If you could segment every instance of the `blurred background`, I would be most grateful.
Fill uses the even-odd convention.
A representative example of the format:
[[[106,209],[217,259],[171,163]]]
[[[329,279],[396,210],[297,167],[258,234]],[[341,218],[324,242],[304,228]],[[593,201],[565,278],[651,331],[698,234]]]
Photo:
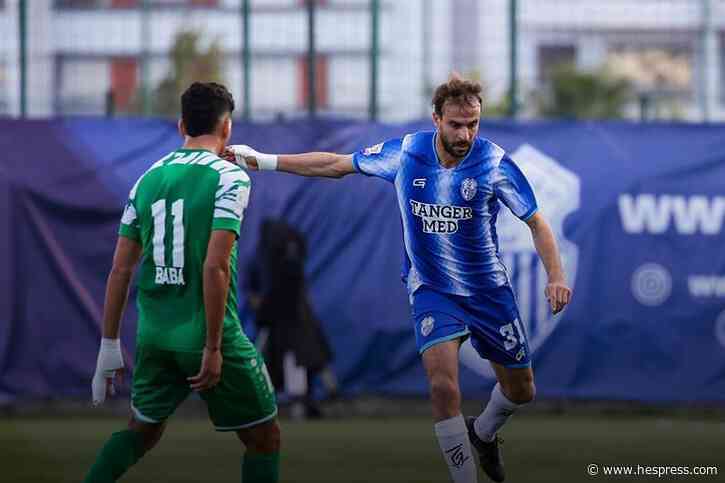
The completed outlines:
[[[724,481],[725,427],[725,34],[725,0],[0,0],[0,463],[2,482],[78,482],[110,432],[121,427],[128,412],[128,381],[107,408],[90,409],[90,383],[97,355],[104,290],[122,209],[132,184],[155,160],[178,147],[179,96],[193,80],[223,82],[236,97],[233,140],[267,152],[354,151],[415,131],[432,129],[430,100],[435,87],[455,71],[483,83],[486,97],[480,133],[506,149],[528,177],[557,237],[574,298],[564,314],[553,317],[543,295],[546,278],[525,226],[502,209],[498,224],[501,253],[510,273],[533,354],[539,400],[518,413],[503,433],[510,480],[519,482],[614,481],[602,468],[619,465],[710,467],[706,481]],[[353,175],[341,180],[308,179],[277,173],[251,173],[252,192],[239,243],[240,319],[272,365],[283,417],[283,482],[443,482],[448,477],[433,436],[425,377],[415,345],[407,298],[399,273],[404,248],[394,188],[380,180]],[[191,397],[173,418],[164,440],[123,481],[238,481],[238,445],[232,437],[213,433],[201,401]],[[489,365],[465,343],[461,351],[461,382],[467,415],[479,413],[495,381]],[[129,303],[122,332],[128,367],[133,368],[136,307]],[[289,243],[267,244],[264,232],[272,227],[285,233]],[[589,464],[600,465],[599,476],[586,472]],[[659,479],[691,482],[693,475]]]
[[[63,115],[174,115],[178,91],[195,76],[222,80],[236,93],[244,118],[262,119],[313,112],[398,122],[427,116],[433,87],[455,70],[486,85],[487,118],[518,114],[526,118],[579,117],[709,121],[725,117],[725,94],[721,81],[725,71],[725,3],[721,0],[613,0],[605,1],[550,0],[317,0],[5,0],[0,3],[0,114],[38,118]]]

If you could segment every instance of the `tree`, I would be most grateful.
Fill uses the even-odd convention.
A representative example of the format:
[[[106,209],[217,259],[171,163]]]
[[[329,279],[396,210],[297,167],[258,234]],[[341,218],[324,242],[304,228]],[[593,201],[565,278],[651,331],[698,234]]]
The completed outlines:
[[[626,80],[615,78],[604,69],[593,72],[585,72],[579,71],[573,66],[569,64],[564,64],[553,69],[550,86],[543,95],[539,97],[539,113],[545,117],[580,119],[618,119],[623,117],[625,107],[632,98],[632,88]]]
[[[680,119],[685,117],[685,105],[692,91],[692,84],[694,79],[692,54],[686,51],[664,48],[648,48],[644,49],[626,48],[609,53],[607,61],[607,70],[618,77],[628,81],[639,98],[642,118],[671,119]]]
[[[483,98],[481,117],[484,118],[504,118],[510,116],[510,98],[508,89],[506,92],[498,101],[493,102],[489,94],[490,89],[486,81],[482,79],[482,75],[480,69],[473,69],[464,73],[463,77],[469,80],[481,83],[483,87],[482,99]],[[429,97],[432,97],[433,92],[431,90]]]
[[[178,117],[180,113],[180,96],[189,85],[195,81],[206,82],[223,82],[222,75],[222,51],[217,41],[212,42],[206,50],[202,51],[199,45],[201,36],[200,32],[184,31],[177,34],[173,45],[169,53],[169,58],[171,66],[167,75],[159,84],[154,93],[152,106],[154,114],[171,117]]]
[[[510,88],[509,90],[508,88],[501,98],[495,102],[490,101],[486,98],[484,98],[484,108],[482,112],[482,118],[508,118],[511,114]]]

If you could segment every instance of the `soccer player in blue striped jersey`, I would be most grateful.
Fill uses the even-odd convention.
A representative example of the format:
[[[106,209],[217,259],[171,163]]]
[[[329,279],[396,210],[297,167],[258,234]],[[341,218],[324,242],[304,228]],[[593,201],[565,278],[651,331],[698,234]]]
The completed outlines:
[[[232,146],[226,155],[253,169],[274,169],[306,176],[342,177],[353,172],[378,177],[394,184],[404,229],[405,255],[403,277],[409,292],[414,320],[416,341],[429,381],[436,435],[454,483],[471,483],[477,480],[476,469],[471,456],[471,443],[476,448],[482,469],[495,481],[503,481],[505,477],[497,433],[510,416],[522,405],[534,400],[535,389],[527,337],[519,320],[519,312],[507,273],[499,255],[496,221],[501,203],[529,226],[538,253],[547,271],[548,281],[545,292],[554,313],[561,311],[570,300],[571,292],[566,283],[555,238],[547,222],[539,211],[533,190],[522,172],[501,147],[477,135],[482,105],[480,85],[455,76],[436,89],[433,100],[435,131],[414,133],[370,147],[354,154],[310,153],[291,155],[272,155],[257,152],[247,146]],[[461,344],[468,336],[479,354],[492,364],[498,381],[484,410],[477,418],[463,419],[458,378],[458,352]]]

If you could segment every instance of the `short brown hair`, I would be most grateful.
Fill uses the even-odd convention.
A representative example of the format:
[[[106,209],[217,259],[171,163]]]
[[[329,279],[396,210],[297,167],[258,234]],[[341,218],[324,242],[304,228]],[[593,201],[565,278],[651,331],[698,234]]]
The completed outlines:
[[[223,115],[232,113],[235,107],[234,101],[232,96],[225,86],[214,82],[195,82],[181,95],[181,107],[182,117],[188,136],[195,137],[213,133]]]
[[[475,106],[476,100],[482,108],[483,107],[482,90],[481,84],[477,82],[464,79],[455,72],[446,82],[440,85],[435,89],[432,101],[435,112],[438,116],[443,116],[443,107],[446,101],[461,105],[468,105]]]

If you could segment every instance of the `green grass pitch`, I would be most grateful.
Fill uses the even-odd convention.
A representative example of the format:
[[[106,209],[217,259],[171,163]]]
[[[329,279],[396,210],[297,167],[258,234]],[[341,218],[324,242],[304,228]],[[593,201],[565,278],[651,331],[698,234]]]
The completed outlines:
[[[590,477],[586,472],[588,464],[693,465],[720,465],[720,477],[663,478],[659,481],[725,481],[725,422],[717,419],[693,420],[645,416],[576,416],[541,414],[518,414],[503,432],[508,481],[519,483],[622,481],[658,481],[658,478]],[[282,421],[283,438],[282,481],[288,483],[321,483],[448,482],[447,472],[434,440],[431,421],[420,418],[362,418],[307,422]],[[25,417],[0,419],[0,481],[11,483],[79,482],[108,435],[126,424],[122,418],[73,416],[42,419]],[[234,435],[214,433],[206,419],[175,416],[159,446],[128,473],[122,482],[208,482],[238,482],[240,478],[240,447]],[[480,482],[489,481],[481,474]]]

